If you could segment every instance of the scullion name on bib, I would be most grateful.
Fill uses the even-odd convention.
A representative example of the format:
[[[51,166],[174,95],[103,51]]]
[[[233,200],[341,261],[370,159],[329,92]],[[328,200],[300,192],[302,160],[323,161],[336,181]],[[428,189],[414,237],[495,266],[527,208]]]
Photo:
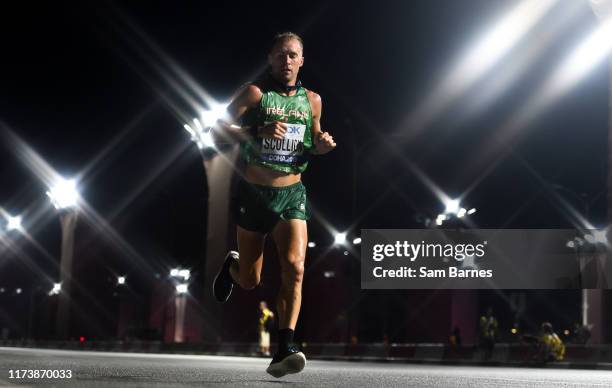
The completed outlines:
[[[292,164],[297,162],[299,157],[303,154],[304,146],[304,136],[306,128],[306,125],[302,124],[287,124],[287,130],[283,139],[279,139],[263,138],[261,143],[260,154],[261,159],[265,161],[272,162]]]

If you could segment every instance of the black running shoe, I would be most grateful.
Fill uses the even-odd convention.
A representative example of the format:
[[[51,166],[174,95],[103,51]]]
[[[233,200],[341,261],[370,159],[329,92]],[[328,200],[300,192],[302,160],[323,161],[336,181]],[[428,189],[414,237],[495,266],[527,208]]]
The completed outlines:
[[[288,345],[288,348],[284,350],[279,350],[274,356],[271,363],[267,369],[266,372],[277,378],[290,374],[301,372],[304,368],[306,364],[306,358],[304,354],[300,352],[296,345]]]
[[[239,261],[239,256],[238,252],[234,251],[229,251],[222,266],[217,274],[214,279],[213,284],[213,294],[217,302],[223,303],[227,301],[232,292],[234,283],[231,277],[230,272],[230,266],[233,261]]]

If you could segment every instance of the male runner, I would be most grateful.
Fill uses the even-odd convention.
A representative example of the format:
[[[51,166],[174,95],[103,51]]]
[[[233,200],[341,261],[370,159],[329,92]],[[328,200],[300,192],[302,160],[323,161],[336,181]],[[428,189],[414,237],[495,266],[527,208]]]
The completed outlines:
[[[320,155],[331,151],[336,145],[331,135],[321,131],[320,123],[322,104],[319,95],[302,87],[297,75],[304,62],[302,39],[296,34],[288,32],[275,36],[268,57],[270,72],[263,78],[245,87],[228,107],[228,113],[235,122],[241,121],[241,128],[221,123],[224,133],[233,138],[241,139],[240,154],[246,165],[243,175],[244,179],[239,183],[235,211],[237,230],[238,252],[229,252],[213,283],[213,293],[218,302],[227,302],[235,283],[244,289],[252,289],[259,284],[263,260],[264,238],[270,233],[277,247],[281,267],[281,286],[277,299],[278,329],[279,347],[266,371],[275,377],[299,372],[305,367],[306,358],[293,342],[293,336],[301,305],[301,295],[307,237],[306,221],[309,217],[305,188],[301,182],[301,173],[307,168],[309,155]]]

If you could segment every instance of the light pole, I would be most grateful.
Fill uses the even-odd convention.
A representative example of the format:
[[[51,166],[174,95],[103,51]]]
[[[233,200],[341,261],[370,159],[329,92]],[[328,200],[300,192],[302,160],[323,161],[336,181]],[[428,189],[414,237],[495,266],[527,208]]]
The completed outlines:
[[[126,338],[127,331],[126,329],[129,325],[131,314],[131,305],[128,300],[129,292],[127,282],[127,277],[124,275],[116,275],[116,280],[112,294],[116,299],[117,303],[116,306],[116,338],[121,341]]]
[[[79,196],[76,181],[60,178],[46,193],[53,205],[59,212],[62,236],[61,254],[60,263],[60,282],[62,292],[58,294],[58,304],[56,320],[56,335],[58,339],[65,339],[68,337],[71,287],[72,266],[74,253],[74,234],[78,217],[78,208]]]
[[[194,119],[192,124],[185,124],[184,128],[190,133],[191,139],[197,146],[203,159],[203,164],[208,186],[207,221],[206,250],[205,256],[204,283],[206,289],[212,284],[215,273],[222,263],[224,258],[230,247],[229,241],[230,223],[230,193],[239,149],[238,145],[232,145],[223,150],[217,149],[212,141],[210,127],[214,126],[218,119],[224,118],[225,112],[225,105],[219,105],[203,113],[200,119]],[[211,316],[219,316],[219,306],[213,299],[211,293],[204,291],[202,300],[206,310],[211,312]],[[203,328],[202,336],[209,340],[216,339],[214,323]]]
[[[608,101],[609,111],[608,134],[608,165],[607,188],[607,220],[609,225],[612,221],[612,59],[608,58],[608,69],[609,86]],[[612,0],[589,0],[594,13],[599,20],[601,25],[608,23],[612,23]],[[592,300],[591,306],[597,305],[599,311],[602,309],[604,293],[600,290],[588,290]],[[593,332],[592,338],[594,343],[602,342],[604,335],[602,331],[601,324],[599,329]],[[607,265],[604,270],[608,279],[610,279],[610,271],[612,266]],[[612,253],[608,246],[607,253],[607,259],[612,258]],[[600,313],[598,316],[600,323],[604,323]]]
[[[591,286],[590,282],[585,283],[582,278],[585,276],[585,270],[587,258],[586,250],[588,241],[581,239],[575,239],[570,246],[575,248],[578,256],[581,274],[581,316],[582,326],[595,329],[592,338],[595,343],[600,342],[602,338],[601,326],[603,322],[601,314],[601,290],[597,289],[589,289],[584,286]],[[598,197],[590,199],[585,192],[579,194],[568,188],[559,184],[552,184],[551,187],[556,190],[568,194],[577,200],[583,209],[585,219],[589,222],[591,205]],[[592,249],[591,243],[587,246]],[[598,278],[604,275],[600,273]]]
[[[174,337],[174,342],[180,343],[184,342],[185,338],[184,333],[185,320],[186,300],[186,295],[188,291],[188,284],[180,284],[176,286],[176,294],[175,301],[176,317]]]
[[[191,276],[190,270],[175,268],[170,271],[170,277],[179,281],[175,286],[175,314],[174,337],[174,342],[181,343],[185,340],[184,334],[185,320],[185,315],[188,289],[189,285],[187,282]]]

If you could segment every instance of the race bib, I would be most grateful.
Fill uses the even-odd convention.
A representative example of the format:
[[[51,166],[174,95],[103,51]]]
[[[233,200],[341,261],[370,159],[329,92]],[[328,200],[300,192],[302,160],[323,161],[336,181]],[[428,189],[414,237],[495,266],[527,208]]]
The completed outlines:
[[[291,164],[297,162],[299,157],[303,154],[306,125],[302,124],[287,124],[287,130],[283,139],[263,138],[261,143],[260,156],[262,160],[270,162]]]

